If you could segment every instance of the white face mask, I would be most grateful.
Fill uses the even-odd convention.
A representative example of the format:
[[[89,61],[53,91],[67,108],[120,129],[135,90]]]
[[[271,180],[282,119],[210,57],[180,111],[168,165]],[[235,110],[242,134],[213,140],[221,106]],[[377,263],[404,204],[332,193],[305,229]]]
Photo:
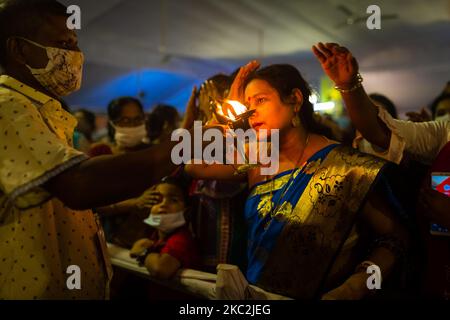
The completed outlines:
[[[144,224],[145,223],[165,233],[169,233],[178,228],[186,224],[186,221],[184,217],[184,211],[175,213],[158,215],[160,214],[151,214],[148,218],[144,220]]]
[[[450,121],[450,113],[446,113],[445,115],[439,116],[435,118],[435,121],[440,121],[444,122],[446,121]]]
[[[135,127],[126,127],[112,126],[115,130],[115,140],[118,146],[127,148],[131,148],[136,146],[142,143],[147,136],[147,132],[145,124]]]
[[[31,72],[34,77],[44,88],[57,97],[60,97],[68,95],[80,89],[81,85],[84,57],[82,52],[51,47],[46,47],[25,38],[20,38],[38,47],[45,49],[49,60],[47,66],[44,68],[39,69],[33,68],[26,64],[26,66]]]

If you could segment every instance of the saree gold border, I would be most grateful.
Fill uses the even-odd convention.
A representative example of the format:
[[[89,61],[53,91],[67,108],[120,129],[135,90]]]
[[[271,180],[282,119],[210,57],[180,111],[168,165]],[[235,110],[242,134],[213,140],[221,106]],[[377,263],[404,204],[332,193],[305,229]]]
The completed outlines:
[[[250,197],[255,197],[253,196],[261,195],[275,191],[276,191],[284,187],[289,181],[291,177],[291,174],[287,174],[283,176],[274,180],[273,179],[273,183],[270,181],[265,182],[263,185],[260,185],[254,188],[255,189],[251,192]],[[297,175],[301,172],[302,168],[297,168],[296,171],[293,175],[292,179],[295,179]]]
[[[287,223],[279,237],[275,246],[271,253],[258,283],[263,289],[295,298],[311,298],[316,294],[330,267],[333,259],[337,256],[343,242],[354,224],[355,217],[372,186],[386,162],[381,159],[361,153],[348,147],[339,146],[332,150],[317,169],[304,191],[291,214],[287,214],[283,217],[277,215],[277,219],[284,219]]]
[[[303,224],[310,218],[312,213],[317,213],[321,215],[327,215],[322,212],[329,208],[323,202],[317,201],[321,194],[327,197],[334,197],[336,202],[344,202],[348,209],[353,212],[357,211],[361,202],[368,191],[373,181],[377,176],[382,167],[387,163],[384,160],[368,155],[357,152],[350,148],[341,146],[333,149],[317,169],[297,203],[291,215],[285,217],[289,223],[296,223]],[[338,194],[347,191],[347,197],[344,201]],[[341,185],[343,189],[339,189]],[[347,183],[345,186],[344,181]]]

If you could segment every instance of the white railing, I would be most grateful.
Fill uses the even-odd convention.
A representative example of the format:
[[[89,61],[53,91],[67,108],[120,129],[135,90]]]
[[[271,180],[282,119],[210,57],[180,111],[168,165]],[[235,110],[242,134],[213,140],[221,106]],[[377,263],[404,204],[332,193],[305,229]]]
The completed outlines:
[[[290,300],[290,298],[268,292],[253,285],[249,285],[240,271],[236,266],[222,264],[217,267],[218,274],[213,274],[191,269],[182,269],[170,280],[162,280],[151,277],[147,269],[139,266],[136,260],[130,257],[128,249],[122,248],[112,244],[108,244],[108,251],[111,261],[114,266],[122,268],[139,275],[149,280],[180,291],[189,293],[200,298],[212,300],[224,300],[228,299],[237,300],[251,299],[264,300]]]

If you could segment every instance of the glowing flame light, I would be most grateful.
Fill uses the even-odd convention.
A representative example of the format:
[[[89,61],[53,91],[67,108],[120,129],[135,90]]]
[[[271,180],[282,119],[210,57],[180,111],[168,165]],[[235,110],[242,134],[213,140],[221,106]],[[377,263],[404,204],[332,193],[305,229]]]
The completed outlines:
[[[225,115],[224,109],[221,105],[217,103],[217,111],[219,114],[224,116],[228,118],[233,121],[237,120],[236,116],[243,114],[248,111],[246,106],[237,101],[232,100],[228,100],[225,102],[229,105],[226,107],[226,113]],[[228,107],[230,105],[233,110],[233,111]]]

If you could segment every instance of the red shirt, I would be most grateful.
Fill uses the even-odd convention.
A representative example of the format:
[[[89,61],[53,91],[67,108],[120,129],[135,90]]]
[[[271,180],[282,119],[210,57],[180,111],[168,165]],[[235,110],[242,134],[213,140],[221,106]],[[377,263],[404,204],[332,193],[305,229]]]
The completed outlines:
[[[159,246],[157,245],[163,246],[159,252],[161,254],[165,253],[177,259],[181,263],[181,268],[194,268],[199,266],[199,256],[196,244],[194,239],[189,230],[186,226],[183,226],[174,231],[165,241],[159,241],[154,245]]]
[[[95,157],[103,155],[112,155],[113,153],[111,147],[106,144],[94,144],[90,149],[88,152],[88,156],[91,157]]]

